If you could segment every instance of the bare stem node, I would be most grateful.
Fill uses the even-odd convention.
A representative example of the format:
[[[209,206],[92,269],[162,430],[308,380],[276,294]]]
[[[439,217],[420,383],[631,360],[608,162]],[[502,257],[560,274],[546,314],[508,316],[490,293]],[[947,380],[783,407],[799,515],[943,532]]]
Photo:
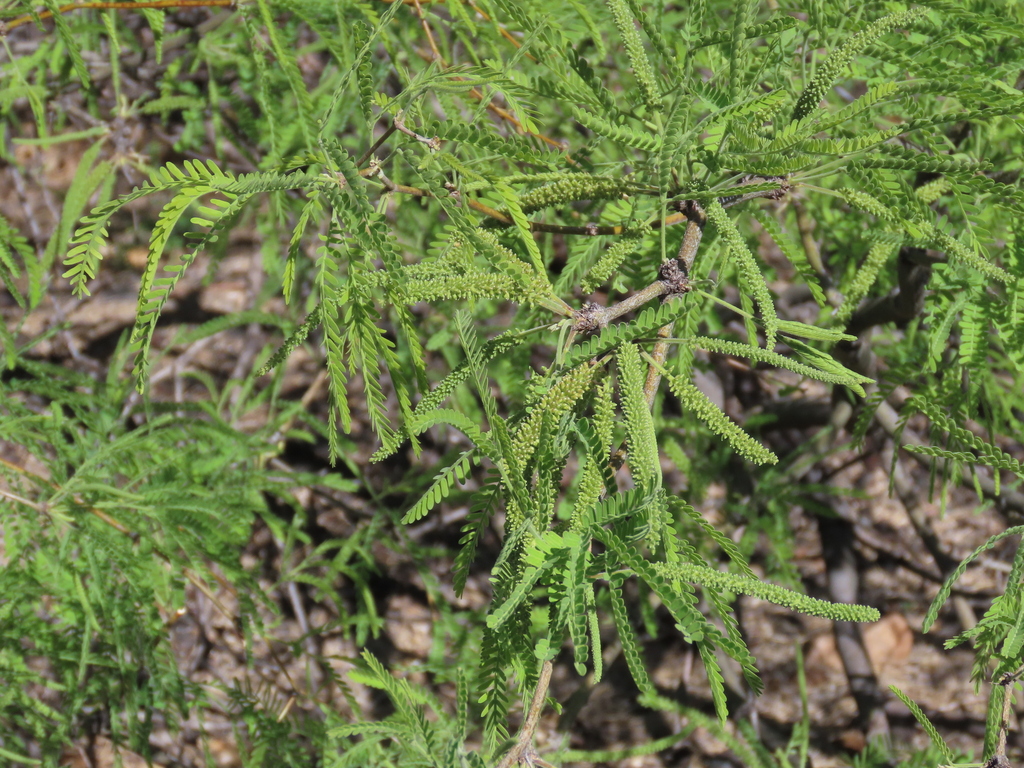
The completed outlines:
[[[393,122],[398,131],[412,137],[418,141],[424,144],[430,149],[437,152],[441,146],[441,141],[439,137],[428,138],[415,132],[407,127],[402,120],[403,111],[400,110],[393,118]]]

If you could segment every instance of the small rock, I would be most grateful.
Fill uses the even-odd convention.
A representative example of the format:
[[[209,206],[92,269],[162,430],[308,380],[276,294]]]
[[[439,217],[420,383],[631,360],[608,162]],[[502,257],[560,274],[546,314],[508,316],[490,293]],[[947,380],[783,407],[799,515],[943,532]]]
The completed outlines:
[[[212,284],[202,291],[199,298],[199,305],[201,309],[212,314],[229,314],[239,312],[248,308],[250,301],[250,290],[248,285],[245,281],[231,280]]]

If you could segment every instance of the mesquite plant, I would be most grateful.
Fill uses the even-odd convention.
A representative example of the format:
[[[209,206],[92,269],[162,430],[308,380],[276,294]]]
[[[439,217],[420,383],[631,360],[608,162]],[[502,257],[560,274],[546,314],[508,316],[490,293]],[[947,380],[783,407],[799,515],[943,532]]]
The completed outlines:
[[[1024,474],[1000,445],[1021,440],[1024,240],[1015,230],[1024,207],[1013,128],[1021,113],[1021,12],[982,2],[696,2],[683,4],[514,2],[373,4],[239,2],[191,51],[171,60],[159,92],[138,100],[125,115],[183,116],[178,149],[198,157],[152,167],[106,132],[87,150],[49,245],[37,253],[6,226],[0,276],[25,307],[41,301],[55,258],[78,295],[87,295],[128,205],[152,195],[166,200],[152,226],[134,326],[127,341],[135,386],[145,393],[161,314],[175,287],[201,254],[213,270],[232,226],[255,215],[263,235],[266,276],[300,316],[295,326],[256,312],[237,319],[286,327],[284,342],[252,375],[274,373],[301,344],[321,351],[327,372],[327,439],[332,462],[344,458],[355,393],[378,442],[374,460],[418,452],[424,432],[445,427],[465,435],[464,447],[404,512],[403,523],[419,522],[468,481],[475,484],[450,575],[458,594],[480,560],[480,541],[498,515],[505,535],[489,570],[492,591],[474,665],[458,670],[458,712],[445,716],[428,693],[392,676],[370,653],[353,678],[386,690],[397,708],[385,721],[346,723],[331,714],[316,738],[328,764],[463,766],[536,759],[529,742],[553,662],[565,650],[578,674],[602,677],[602,619],[611,623],[640,696],[649,706],[667,706],[649,677],[628,596],[661,605],[703,663],[718,718],[728,717],[720,654],[734,660],[754,692],[762,685],[731,605],[739,593],[840,621],[872,621],[876,609],[816,599],[758,578],[743,547],[703,518],[663,473],[674,464],[696,495],[725,455],[748,468],[794,464],[724,412],[693,378],[709,353],[777,372],[794,398],[812,381],[860,410],[852,428],[861,436],[898,388],[908,392],[894,434],[916,413],[928,418],[936,444],[908,446],[931,460],[943,484],[967,477],[986,495],[1000,497],[1000,472]],[[181,591],[134,570],[145,553],[188,566],[192,582],[210,584],[208,563],[230,564],[233,537],[209,524],[203,537],[181,537],[169,511],[64,473],[35,490],[77,543],[102,541],[140,604],[181,599]],[[1017,553],[1007,593],[976,629],[979,680],[993,658],[1008,681],[1024,661],[1020,584],[1024,555]],[[117,52],[129,46],[115,16],[87,29],[47,2],[57,24],[45,45],[66,64],[64,76],[93,87],[83,49],[108,47],[115,91],[122,88]],[[93,567],[64,574],[62,618],[79,633],[78,681],[93,661],[88,646],[120,612],[93,612],[104,576]],[[4,74],[14,100],[24,98],[46,137],[48,86],[41,56],[9,59]],[[40,554],[11,522],[32,510],[5,500],[6,580],[38,567]],[[161,706],[124,680],[105,701],[132,714],[122,728],[138,742],[146,732],[133,713]],[[37,738],[54,712],[13,713],[23,698],[4,693],[0,719]],[[780,277],[804,289],[815,310],[795,319],[772,288]],[[7,412],[3,438],[52,451],[59,438],[28,435],[15,408]],[[205,142],[204,123],[218,140],[243,145],[250,168],[240,172]],[[510,703],[535,699],[520,737],[508,752]],[[132,646],[160,648],[161,621],[153,613]],[[215,473],[190,476],[225,497],[229,454]],[[113,195],[115,170],[147,173],[134,191]],[[170,415],[150,421],[145,440],[182,427]],[[148,10],[155,46],[165,46],[161,12]],[[242,494],[238,520],[269,512]],[[999,752],[1000,718],[992,717],[986,758]],[[240,592],[253,586],[236,564],[225,573]],[[3,329],[8,365],[20,361],[15,337]],[[150,651],[139,663],[161,665],[163,686],[176,675]],[[247,476],[254,488],[273,489],[256,463]],[[109,476],[114,485],[150,471],[137,466]],[[174,73],[206,70],[205,90]],[[877,351],[870,331],[898,328]],[[263,430],[270,454],[284,427]],[[34,609],[4,603],[23,624]],[[750,504],[752,531],[766,511]],[[66,700],[85,708],[96,691]],[[54,658],[73,651],[54,639]],[[9,655],[0,677],[14,679]]]

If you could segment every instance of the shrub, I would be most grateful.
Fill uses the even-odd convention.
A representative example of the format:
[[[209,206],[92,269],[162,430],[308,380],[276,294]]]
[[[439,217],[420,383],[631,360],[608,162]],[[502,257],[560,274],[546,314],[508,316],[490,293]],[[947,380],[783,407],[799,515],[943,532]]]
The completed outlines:
[[[602,676],[602,619],[610,620],[643,703],[671,708],[651,682],[629,601],[660,607],[702,660],[717,718],[729,716],[721,658],[731,658],[755,693],[762,685],[732,606],[740,593],[841,622],[875,620],[875,608],[821,600],[765,581],[751,569],[752,537],[737,543],[692,507],[711,479],[742,471],[760,488],[742,514],[752,534],[769,533],[785,580],[788,498],[811,504],[802,467],[829,439],[775,451],[754,424],[738,424],[694,379],[710,356],[743,361],[768,403],[814,390],[832,393],[832,421],[861,439],[898,390],[908,393],[892,432],[898,446],[911,417],[930,425],[932,444],[905,446],[932,463],[943,484],[967,480],[984,496],[1001,498],[1000,472],[1019,476],[1024,250],[1015,230],[1024,200],[1019,188],[1020,12],[982,3],[705,3],[651,8],[635,3],[336,4],[256,0],[210,19],[198,40],[166,36],[164,14],[139,3],[162,68],[157,90],[126,101],[128,52],[140,49],[138,19],[102,10],[64,14],[48,1],[51,31],[32,54],[8,52],[3,107],[13,125],[30,110],[40,147],[71,138],[90,138],[49,242],[30,245],[5,223],[0,273],[22,309],[39,307],[58,261],[76,296],[87,296],[130,206],[151,196],[163,202],[150,233],[135,322],[124,346],[138,392],[147,393],[158,323],[170,297],[189,270],[217,268],[230,230],[253,220],[263,237],[265,283],[288,302],[289,318],[255,311],[198,329],[192,340],[237,323],[281,328],[284,342],[253,365],[246,379],[190,408],[130,398],[117,354],[104,381],[35,362],[6,326],[2,438],[46,465],[42,474],[5,462],[1,741],[7,759],[51,761],[97,706],[113,738],[147,755],[154,717],[173,720],[209,703],[170,655],[166,631],[189,583],[212,596],[218,580],[239,598],[237,610],[225,608],[247,638],[263,633],[261,589],[238,556],[257,518],[291,546],[302,526],[280,513],[299,485],[356,483],[271,468],[287,434],[325,437],[332,463],[349,457],[344,436],[361,410],[378,441],[374,461],[418,451],[432,429],[461,432],[461,447],[402,512],[401,523],[417,523],[463,487],[472,488],[450,574],[457,595],[482,557],[481,537],[499,520],[504,534],[490,571],[491,599],[459,649],[454,715],[426,689],[394,676],[367,650],[351,679],[385,691],[395,709],[386,719],[347,721],[332,710],[302,721],[304,739],[285,743],[290,721],[251,691],[232,692],[256,763],[301,763],[308,748],[330,765],[482,765],[534,758],[530,741],[554,661],[566,650],[578,675]],[[977,677],[1012,683],[1024,660],[1019,549],[1006,591],[975,629]],[[300,346],[322,350],[328,385],[325,423],[279,395],[284,363]],[[110,126],[148,116],[179,125],[178,159],[160,164],[133,151]],[[329,593],[338,574],[367,582],[335,541],[295,570]],[[77,88],[100,128],[80,133],[50,125],[46,110],[63,86]],[[1002,686],[995,686],[984,758],[1005,754]],[[518,739],[509,745],[510,703],[535,698]],[[269,414],[256,432],[237,430],[238,410],[261,407]],[[379,629],[368,599],[354,622],[360,642]],[[136,169],[148,180],[120,193],[115,174]],[[107,52],[107,72],[101,83],[90,51]]]

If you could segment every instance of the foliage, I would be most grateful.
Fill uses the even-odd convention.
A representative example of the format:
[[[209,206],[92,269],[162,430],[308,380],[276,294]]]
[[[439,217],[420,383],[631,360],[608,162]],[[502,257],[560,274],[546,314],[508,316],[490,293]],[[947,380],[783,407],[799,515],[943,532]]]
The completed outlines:
[[[781,459],[752,429],[731,419],[697,384],[698,371],[712,356],[747,359],[753,372],[782,375],[792,392],[814,384],[859,402],[901,386],[910,392],[900,423],[927,416],[937,444],[913,449],[936,460],[944,483],[958,481],[975,464],[1020,476],[1019,444],[1024,350],[1024,245],[1018,140],[1021,8],[979,3],[706,2],[671,5],[512,2],[388,4],[256,0],[216,18],[201,37],[164,63],[160,89],[127,104],[119,57],[139,44],[114,10],[51,11],[53,27],[33,54],[7,57],[0,108],[12,126],[30,112],[40,144],[91,138],[49,241],[36,249],[7,221],[0,221],[0,277],[25,311],[41,305],[58,261],[76,296],[86,296],[138,201],[161,200],[149,237],[135,323],[126,342],[135,389],[146,395],[157,347],[155,331],[172,292],[190,269],[215,270],[232,226],[254,220],[265,238],[265,278],[291,307],[277,354],[266,352],[230,402],[211,384],[210,399],[190,408],[135,399],[116,359],[102,382],[43,366],[6,326],[2,439],[35,455],[49,473],[33,477],[5,464],[4,547],[1,598],[4,753],[23,760],[33,739],[51,763],[90,707],[105,709],[113,736],[146,756],[153,716],[203,707],[204,695],[181,678],[164,637],[189,582],[203,590],[222,579],[239,596],[239,628],[249,637],[261,633],[260,588],[237,556],[256,520],[291,542],[302,528],[271,513],[267,498],[289,499],[295,486],[347,482],[269,470],[284,433],[302,423],[302,439],[324,436],[332,463],[345,459],[355,411],[362,411],[379,444],[374,459],[417,456],[423,435],[442,428],[462,433],[461,449],[430,471],[410,504],[375,523],[394,537],[476,482],[453,562],[453,582],[461,594],[493,521],[504,519],[500,549],[486,567],[492,592],[486,614],[453,652],[467,662],[457,677],[459,711],[452,715],[426,689],[394,676],[368,651],[349,679],[384,691],[395,709],[386,719],[302,724],[304,739],[278,753],[269,746],[283,735],[256,691],[234,692],[254,764],[299,763],[307,746],[335,765],[486,765],[506,749],[511,702],[535,690],[545,665],[566,649],[578,674],[602,676],[602,619],[610,620],[637,688],[648,703],[658,701],[627,597],[653,601],[703,662],[717,719],[729,716],[722,662],[735,663],[755,692],[762,686],[730,605],[740,592],[837,621],[873,621],[875,608],[831,603],[761,581],[743,548],[699,516],[665,474],[674,465],[685,472],[695,504],[702,481],[738,464],[763,488],[793,477],[755,468]],[[120,144],[108,121],[88,136],[48,122],[45,106],[74,82],[91,114],[104,110],[92,51],[106,51],[120,119],[178,121],[180,159],[157,163]],[[1020,552],[1007,590],[975,629],[977,679],[1016,673],[1024,662]],[[286,359],[299,347],[321,350],[329,384],[325,424],[276,397]],[[335,542],[297,570],[319,567],[365,585],[358,547]],[[862,369],[849,349],[866,328],[892,325],[881,373]],[[781,279],[806,286],[820,311],[808,324],[791,319],[772,287]],[[777,502],[743,510],[751,529],[786,540],[785,508]],[[265,426],[243,435],[225,410],[266,406]],[[380,629],[371,598],[348,623],[361,643]],[[167,55],[163,11],[144,14],[159,55]],[[24,662],[24,637],[53,673],[43,675]],[[122,193],[116,173],[147,179]],[[37,12],[20,1],[4,17]],[[751,764],[790,765],[788,754]]]
[[[273,401],[274,387],[255,392],[253,377],[231,388],[241,398],[236,407],[224,407],[219,391],[192,405],[126,407],[128,380],[115,376],[125,356],[117,354],[111,377],[99,381],[23,357],[4,382],[0,440],[21,446],[40,468],[31,471],[5,459],[1,466],[5,481],[3,594],[18,598],[4,601],[0,637],[4,685],[0,723],[9,753],[20,736],[36,738],[45,753],[56,754],[77,734],[84,709],[97,707],[144,713],[144,718],[111,719],[113,738],[146,756],[155,713],[178,720],[208,695],[183,679],[168,643],[160,641],[177,621],[187,585],[214,596],[220,582],[230,583],[237,599],[238,613],[229,612],[215,596],[211,598],[247,639],[266,631],[259,607],[266,600],[252,573],[241,567],[237,556],[258,520],[285,538],[289,526],[271,512],[270,497],[293,505],[292,489],[315,480],[310,474],[270,470],[262,460],[272,433],[303,416],[295,404],[282,401],[260,432],[245,435],[233,423]],[[25,394],[46,405],[37,412],[18,399]],[[340,478],[331,484],[340,489],[354,487]],[[46,659],[44,671],[32,659]]]

